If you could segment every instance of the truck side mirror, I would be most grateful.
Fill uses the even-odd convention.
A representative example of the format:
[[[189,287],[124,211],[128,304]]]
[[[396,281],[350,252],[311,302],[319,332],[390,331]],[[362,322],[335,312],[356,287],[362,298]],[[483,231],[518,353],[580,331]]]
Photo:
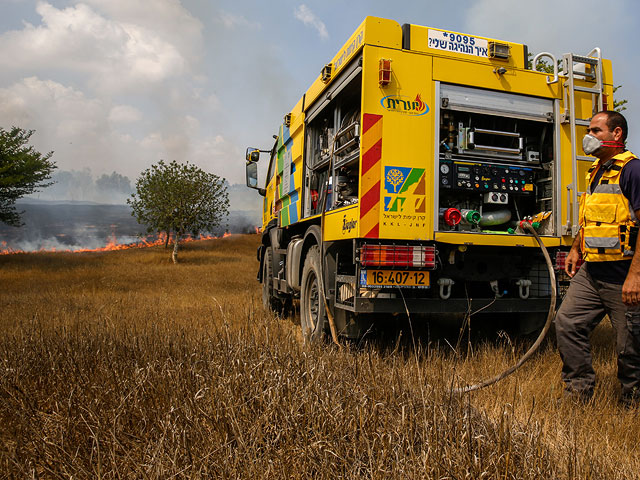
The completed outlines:
[[[254,147],[248,147],[246,151],[246,153],[245,157],[247,162],[251,162],[254,163],[259,161],[260,154],[260,150]]]
[[[258,187],[258,167],[256,162],[248,162],[246,165],[246,183],[247,187],[252,188],[258,190],[258,193],[263,196],[266,194],[266,189]]]

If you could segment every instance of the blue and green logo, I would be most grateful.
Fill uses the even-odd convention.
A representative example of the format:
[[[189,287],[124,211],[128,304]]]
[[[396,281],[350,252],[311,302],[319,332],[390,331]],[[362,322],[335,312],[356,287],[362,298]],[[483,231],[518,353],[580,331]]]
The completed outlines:
[[[414,207],[415,212],[424,212],[425,178],[425,169],[421,168],[417,168],[394,166],[385,166],[384,189],[385,189],[384,200],[384,211],[391,212],[401,212]],[[410,203],[413,207],[409,207]]]

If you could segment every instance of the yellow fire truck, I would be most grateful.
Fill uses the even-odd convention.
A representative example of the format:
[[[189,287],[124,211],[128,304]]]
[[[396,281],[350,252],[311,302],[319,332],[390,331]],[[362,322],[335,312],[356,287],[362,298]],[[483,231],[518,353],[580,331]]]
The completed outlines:
[[[560,259],[577,232],[579,195],[585,190],[584,176],[593,159],[584,155],[580,143],[590,117],[613,101],[611,65],[596,48],[584,55],[564,54],[560,62],[547,51],[533,57],[534,67],[544,58],[548,73],[530,68],[527,45],[371,17],[367,17],[285,117],[272,149],[247,148],[247,184],[264,196],[262,242],[258,252],[264,304],[279,311],[299,298],[302,329],[313,340],[327,332],[329,312],[340,334],[356,338],[374,318],[393,318],[392,314],[453,314],[479,310],[508,317],[526,329],[542,325],[549,307],[550,292],[549,273],[537,243],[520,222],[533,223],[547,248]],[[265,187],[258,186],[257,165],[261,151],[270,157]]]

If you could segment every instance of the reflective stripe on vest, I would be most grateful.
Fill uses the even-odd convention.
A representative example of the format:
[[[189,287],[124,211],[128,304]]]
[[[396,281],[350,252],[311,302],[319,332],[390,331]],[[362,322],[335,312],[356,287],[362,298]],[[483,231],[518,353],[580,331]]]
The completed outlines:
[[[619,237],[589,237],[585,236],[585,245],[589,248],[621,249],[620,241]]]
[[[617,184],[605,184],[603,185],[598,185],[594,191],[594,193],[603,193],[618,194],[622,194],[621,187]]]
[[[591,262],[605,261],[628,260],[631,252],[622,250],[621,227],[626,231],[628,226],[634,226],[638,221],[628,199],[623,195],[619,182],[622,169],[627,162],[637,157],[630,152],[626,151],[613,158],[613,163],[608,170],[604,171],[597,185],[592,188],[591,181],[598,168],[599,160],[594,161],[587,174],[587,191],[580,197],[580,209],[579,220],[582,227],[582,250],[585,260]]]

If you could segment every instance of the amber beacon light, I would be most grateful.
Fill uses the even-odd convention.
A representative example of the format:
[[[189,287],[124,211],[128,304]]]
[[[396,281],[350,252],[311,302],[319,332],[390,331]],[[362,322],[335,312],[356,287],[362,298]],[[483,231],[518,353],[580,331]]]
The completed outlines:
[[[386,86],[390,83],[391,79],[391,60],[382,58],[379,61],[379,86]]]

